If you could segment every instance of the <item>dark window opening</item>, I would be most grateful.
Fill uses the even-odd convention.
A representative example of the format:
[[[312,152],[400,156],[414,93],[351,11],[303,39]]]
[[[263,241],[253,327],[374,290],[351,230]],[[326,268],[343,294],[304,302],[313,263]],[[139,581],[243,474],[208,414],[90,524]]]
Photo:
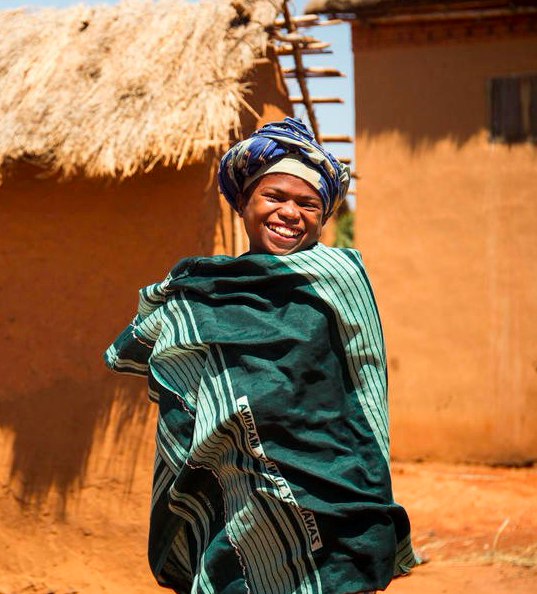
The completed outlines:
[[[517,75],[491,78],[488,82],[490,103],[490,140],[509,143],[523,142],[528,141],[537,142],[537,74]]]

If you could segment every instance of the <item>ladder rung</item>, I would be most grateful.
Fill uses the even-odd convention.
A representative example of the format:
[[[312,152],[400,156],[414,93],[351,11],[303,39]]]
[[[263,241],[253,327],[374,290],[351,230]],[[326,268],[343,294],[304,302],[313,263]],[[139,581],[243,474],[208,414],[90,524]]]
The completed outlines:
[[[301,54],[314,55],[327,54],[331,54],[334,52],[331,50],[327,50],[319,48],[307,47],[295,47],[294,49],[292,45],[283,45],[276,48],[276,55],[293,55],[296,50]],[[327,46],[330,44],[326,44]]]
[[[315,50],[328,48],[331,44],[327,42],[317,40],[311,42],[303,43],[299,41],[296,41],[292,43],[283,43],[276,47],[277,52],[280,49],[291,50],[296,47],[297,49],[304,50],[308,49]]]
[[[292,32],[284,34],[280,33],[275,33],[275,37],[280,41],[285,42],[302,44],[306,45],[316,43],[320,43],[320,40],[315,37]]]
[[[321,20],[317,22],[306,23],[302,25],[298,25],[301,27],[307,27],[324,26],[328,26],[340,24],[344,22],[342,19],[328,19],[326,20]]]
[[[311,97],[310,99],[311,103],[344,103],[344,99],[337,97]],[[289,96],[291,103],[304,103],[304,98],[301,96]]]
[[[298,26],[302,26],[306,24],[312,23],[319,20],[319,16],[314,14],[310,15],[291,16],[291,20],[294,24]],[[285,26],[285,18],[280,18],[275,20],[274,25],[278,27]]]
[[[295,26],[300,28],[305,27],[328,26],[335,25],[343,23],[343,19],[333,19],[319,20],[319,15],[303,15],[298,17],[291,17],[291,21]],[[281,18],[274,21],[273,27],[278,28],[286,28],[285,19]]]
[[[325,134],[327,135],[321,135],[320,138],[321,142],[337,142],[352,143],[353,141],[352,137],[351,137],[347,135],[329,134]]]
[[[312,67],[303,68],[302,74],[306,77],[312,78],[315,77],[343,77],[346,75],[336,68],[326,67]],[[295,68],[283,68],[282,71],[285,78],[296,78],[297,73]]]

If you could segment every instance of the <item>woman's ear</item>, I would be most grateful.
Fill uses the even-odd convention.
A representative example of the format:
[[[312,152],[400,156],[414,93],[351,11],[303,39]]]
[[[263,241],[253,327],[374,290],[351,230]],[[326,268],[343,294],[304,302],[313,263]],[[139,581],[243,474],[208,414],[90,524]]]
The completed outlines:
[[[237,193],[235,197],[236,207],[237,205],[237,211],[240,217],[242,217],[246,200],[245,199],[244,195],[241,193]]]

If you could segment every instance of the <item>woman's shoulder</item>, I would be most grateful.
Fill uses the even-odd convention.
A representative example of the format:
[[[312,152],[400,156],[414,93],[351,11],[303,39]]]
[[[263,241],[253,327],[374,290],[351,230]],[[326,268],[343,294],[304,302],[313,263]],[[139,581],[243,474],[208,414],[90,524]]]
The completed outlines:
[[[221,254],[215,254],[217,255],[203,256],[189,256],[179,259],[172,267],[168,275],[169,279],[182,277],[192,273],[197,268],[201,266],[208,266],[228,263],[235,260],[236,258],[232,256]]]
[[[328,246],[319,242],[313,247],[314,251],[318,251],[323,252],[329,255],[332,254],[336,257],[337,256],[342,256],[346,257],[350,259],[358,259],[361,263],[362,259],[361,254],[359,250],[355,248],[345,247],[336,247]]]
[[[345,271],[350,273],[354,268],[363,271],[363,262],[360,252],[354,248],[329,247],[319,242],[311,248],[288,256],[283,256],[290,262],[294,262],[311,267],[317,267],[319,271],[328,270],[332,273],[336,274],[340,274]]]
[[[366,276],[360,252],[353,248],[328,247],[320,242],[307,249],[287,255],[259,254],[244,253],[239,256],[220,255],[206,256],[195,256],[183,258],[176,263],[160,287],[164,292],[173,292],[179,288],[195,287],[213,291],[215,282],[229,281],[236,285],[240,282],[254,283],[263,278],[280,278],[296,273],[314,282],[332,281],[337,278],[356,278]]]

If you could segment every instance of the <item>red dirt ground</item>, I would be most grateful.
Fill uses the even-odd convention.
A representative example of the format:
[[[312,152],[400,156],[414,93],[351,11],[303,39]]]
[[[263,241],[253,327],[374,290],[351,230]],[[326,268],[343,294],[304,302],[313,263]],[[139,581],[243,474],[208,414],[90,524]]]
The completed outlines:
[[[395,580],[388,588],[389,594],[536,594],[537,587],[537,468],[514,469],[422,463],[393,463],[393,480],[396,499],[406,507],[411,517],[415,546],[430,558],[429,562],[415,569],[410,576]],[[145,560],[145,538],[147,511],[147,493],[136,482],[130,494],[120,497],[118,485],[97,483],[85,486],[84,508],[71,508],[71,519],[57,521],[53,507],[44,506],[39,513],[28,510],[22,513],[14,491],[5,484],[0,502],[0,549],[0,594],[128,594],[156,594],[163,591],[154,584]]]
[[[387,588],[390,594],[426,593],[431,594],[536,594],[537,587],[537,469],[514,469],[436,464],[405,464],[395,463],[392,468],[395,499],[405,505],[411,518],[414,546],[431,560],[427,563],[418,567],[407,577],[397,579]]]

